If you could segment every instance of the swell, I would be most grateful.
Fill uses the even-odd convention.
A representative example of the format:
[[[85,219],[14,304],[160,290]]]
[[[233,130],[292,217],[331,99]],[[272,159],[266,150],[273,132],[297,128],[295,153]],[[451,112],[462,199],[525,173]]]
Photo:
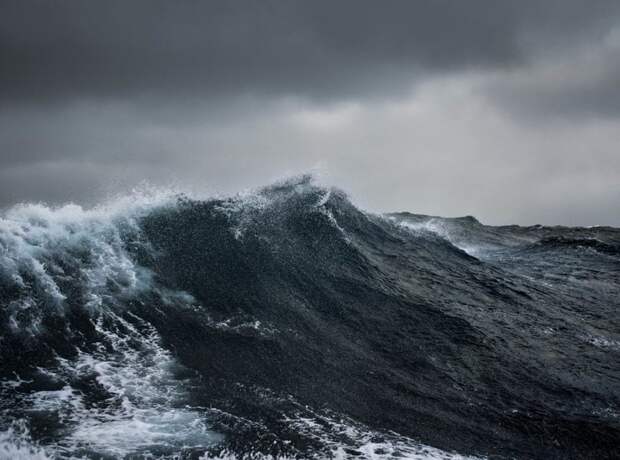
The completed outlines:
[[[620,256],[620,247],[617,243],[601,241],[595,238],[582,237],[582,238],[555,236],[549,236],[541,239],[534,244],[534,248],[569,249],[583,250],[588,249],[613,256]]]
[[[549,228],[486,227],[471,218],[448,220],[411,215],[377,216],[358,210],[341,191],[321,187],[305,176],[233,198],[198,200],[183,196],[159,198],[144,205],[106,211],[15,209],[3,218],[0,285],[2,336],[0,353],[3,382],[2,409],[7,419],[25,420],[32,437],[58,455],[134,455],[146,452],[162,455],[268,455],[302,457],[396,455],[424,458],[425,445],[466,454],[524,458],[612,458],[620,441],[617,407],[620,400],[619,374],[613,363],[620,359],[617,255],[597,245],[584,261],[567,250],[583,243],[550,240]],[[127,431],[127,421],[143,423],[154,435],[147,445],[138,445],[131,437],[94,443],[105,426]],[[598,284],[574,284],[575,273],[564,273],[569,263],[580,264]],[[41,409],[45,394],[58,400],[64,398],[69,408]],[[180,420],[194,428],[183,432],[173,423],[153,429],[154,419]],[[604,228],[598,238],[612,248],[618,231]],[[571,238],[588,238],[593,231],[566,229]],[[128,390],[146,378],[148,393]],[[540,257],[533,246],[551,251]],[[67,372],[64,363],[84,372]],[[125,376],[123,380],[110,381],[111,374]],[[76,426],[92,427],[87,433]]]

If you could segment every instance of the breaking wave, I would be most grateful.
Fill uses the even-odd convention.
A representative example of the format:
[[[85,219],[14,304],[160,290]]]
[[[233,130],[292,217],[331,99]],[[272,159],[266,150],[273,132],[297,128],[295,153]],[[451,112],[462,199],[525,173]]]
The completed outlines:
[[[620,445],[620,230],[606,227],[589,228],[486,226],[471,217],[449,219],[404,213],[377,216],[357,209],[339,189],[321,187],[305,176],[233,197],[201,200],[170,192],[133,195],[99,207],[18,205],[2,213],[0,225],[0,459],[18,458],[315,458],[424,459],[507,458],[614,458]]]

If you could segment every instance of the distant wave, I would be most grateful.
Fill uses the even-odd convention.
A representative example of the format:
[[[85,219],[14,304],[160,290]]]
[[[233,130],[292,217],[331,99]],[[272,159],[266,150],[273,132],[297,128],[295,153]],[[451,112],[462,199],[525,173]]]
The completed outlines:
[[[590,228],[485,226],[472,217],[450,219],[406,213],[375,215],[356,208],[341,190],[319,186],[307,175],[237,196],[205,200],[174,193],[151,193],[128,196],[98,207],[20,205],[3,212],[0,222],[0,458],[408,458],[412,459],[515,458],[614,458],[620,445],[620,292],[620,230],[607,227]]]

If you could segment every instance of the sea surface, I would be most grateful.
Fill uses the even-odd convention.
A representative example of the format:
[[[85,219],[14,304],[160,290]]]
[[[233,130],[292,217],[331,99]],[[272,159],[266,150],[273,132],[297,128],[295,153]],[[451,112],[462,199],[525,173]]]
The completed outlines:
[[[473,217],[444,218],[405,213],[377,215],[356,208],[341,190],[319,185],[306,175],[232,197],[200,199],[177,193],[134,194],[88,209],[77,206],[16,205],[0,213],[0,459],[483,459],[620,459],[620,228],[486,226]]]

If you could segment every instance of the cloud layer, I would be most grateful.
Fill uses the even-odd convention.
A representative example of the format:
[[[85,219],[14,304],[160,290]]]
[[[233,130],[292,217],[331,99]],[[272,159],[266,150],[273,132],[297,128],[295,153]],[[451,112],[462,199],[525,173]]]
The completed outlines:
[[[620,65],[620,4],[616,1],[394,1],[212,1],[53,2],[4,1],[0,24],[0,207],[25,200],[94,202],[103,194],[131,186],[143,180],[228,192],[320,166],[330,180],[350,191],[361,204],[373,210],[407,210],[439,214],[474,214],[491,223],[620,224]]]
[[[305,95],[336,98],[373,92],[383,93],[393,91],[393,84],[407,84],[417,76],[475,67],[502,67],[520,65],[536,53],[573,45],[583,39],[595,39],[613,25],[620,9],[617,1],[554,1],[438,0],[417,2],[394,0],[379,3],[370,0],[310,1],[180,1],[97,1],[67,0],[61,2],[12,0],[5,3],[1,17],[2,98],[65,100],[72,97],[193,96],[220,96],[238,92]]]

